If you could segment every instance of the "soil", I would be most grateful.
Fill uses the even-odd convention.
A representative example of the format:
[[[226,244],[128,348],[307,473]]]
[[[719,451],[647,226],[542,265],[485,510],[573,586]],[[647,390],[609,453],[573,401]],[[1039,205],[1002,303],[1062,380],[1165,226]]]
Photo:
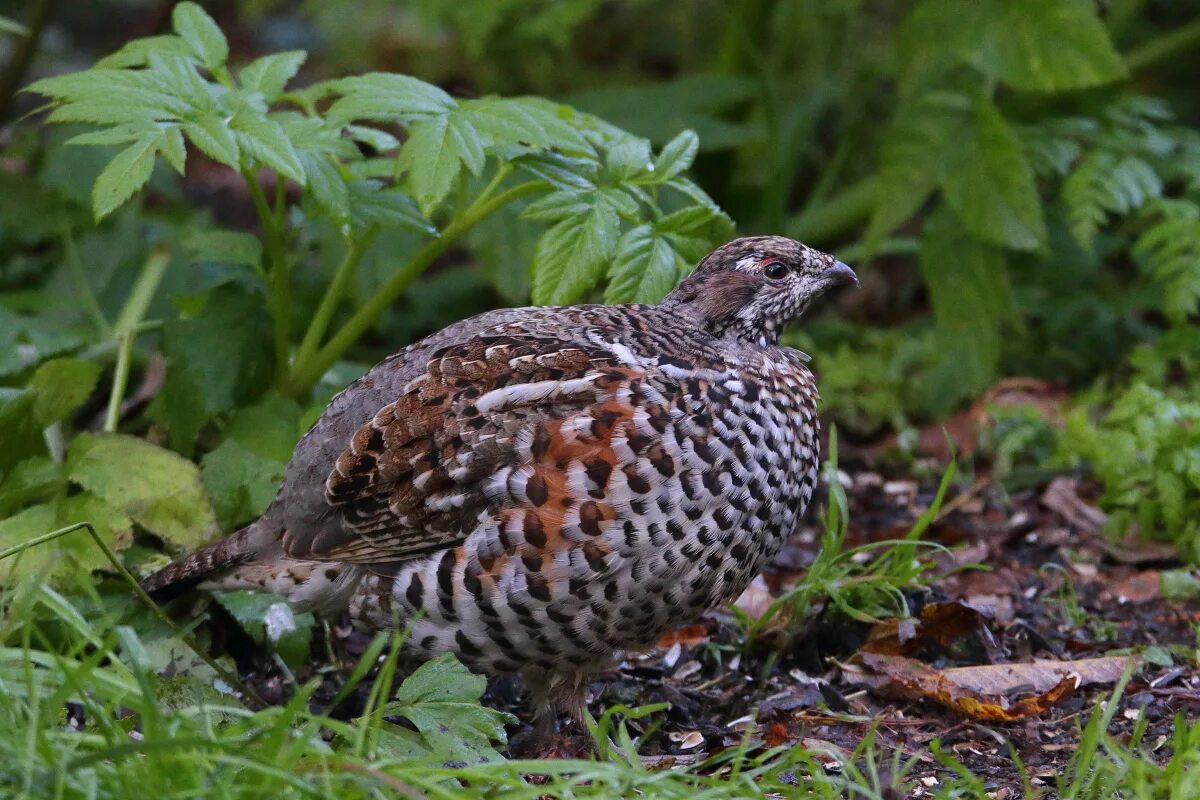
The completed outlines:
[[[932,754],[934,744],[975,773],[996,798],[1024,796],[1023,780],[1053,798],[1056,779],[1065,772],[1089,716],[1112,695],[1112,680],[1069,688],[1040,712],[1015,722],[981,720],[928,699],[896,699],[863,682],[851,665],[874,628],[825,608],[816,610],[799,630],[778,629],[761,644],[749,647],[732,613],[712,612],[702,622],[665,637],[654,651],[630,657],[590,682],[589,705],[594,718],[615,705],[670,704],[665,712],[626,722],[648,766],[691,764],[742,742],[749,730],[757,748],[799,745],[820,753],[826,770],[840,771],[866,736],[874,735],[878,753],[898,756],[916,782],[916,797],[935,792],[938,782],[952,773]],[[1108,731],[1125,742],[1142,725],[1141,747],[1159,762],[1168,759],[1175,715],[1200,717],[1200,673],[1186,665],[1195,649],[1200,603],[1163,599],[1159,572],[1180,566],[1171,547],[1153,543],[1114,545],[1099,529],[1104,517],[1091,502],[1089,487],[1067,478],[1009,495],[985,478],[947,494],[941,513],[923,537],[952,549],[937,555],[930,584],[905,596],[913,615],[929,604],[961,603],[978,621],[952,642],[913,640],[909,653],[934,670],[985,664],[1022,664],[1038,658],[1062,661],[1064,675],[1078,659],[1136,653],[1142,656]],[[851,507],[848,546],[902,537],[933,501],[937,481],[894,480],[864,469],[841,473]],[[752,613],[800,579],[816,554],[821,533],[813,514],[738,605]],[[514,680],[491,680],[485,702],[520,717],[509,739],[529,728],[523,687]],[[368,639],[346,626],[334,626],[330,643],[339,658],[352,665]],[[565,733],[528,757],[580,756],[589,749],[585,735]],[[280,677],[268,669],[252,669],[247,677],[265,697],[282,697]],[[334,674],[318,699],[332,697],[340,679]],[[1017,688],[1005,700],[1038,692]],[[352,701],[336,714],[356,714]],[[1014,753],[1024,766],[1024,777],[1015,765]],[[328,652],[318,641],[313,654]]]

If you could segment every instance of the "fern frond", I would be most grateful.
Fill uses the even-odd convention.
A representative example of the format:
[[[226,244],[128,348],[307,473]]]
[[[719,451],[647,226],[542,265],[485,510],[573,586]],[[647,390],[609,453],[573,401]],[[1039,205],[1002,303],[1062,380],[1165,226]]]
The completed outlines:
[[[1176,201],[1172,203],[1155,203],[1155,211],[1161,220],[1147,228],[1137,239],[1133,248],[1133,255],[1141,266],[1162,289],[1162,311],[1174,324],[1184,324],[1200,304],[1200,208],[1188,201]]]
[[[1067,177],[1062,186],[1062,199],[1066,206],[1069,227],[1076,240],[1084,247],[1090,249],[1096,234],[1111,215],[1124,215],[1143,206],[1148,200],[1160,197],[1163,189],[1162,181],[1152,166],[1140,157],[1133,155],[1121,155],[1110,150],[1103,149],[1093,151],[1084,156]]]

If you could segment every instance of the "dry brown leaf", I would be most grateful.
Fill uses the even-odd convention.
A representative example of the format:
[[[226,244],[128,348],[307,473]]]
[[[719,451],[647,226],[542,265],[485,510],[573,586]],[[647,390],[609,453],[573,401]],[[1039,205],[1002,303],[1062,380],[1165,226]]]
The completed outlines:
[[[1133,657],[1107,657],[1066,662],[1058,661],[1037,661],[1026,664],[989,665],[938,670],[912,658],[860,652],[861,667],[849,666],[845,668],[854,679],[867,685],[878,695],[902,699],[930,699],[974,719],[995,722],[1011,722],[1044,713],[1062,701],[1081,685],[1112,682],[1118,679]],[[1038,693],[1011,701],[1005,696],[1021,690]]]
[[[1101,594],[1101,600],[1114,600],[1121,604],[1136,604],[1148,602],[1159,599],[1162,595],[1160,571],[1155,570],[1145,570],[1124,576],[1108,586]]]
[[[1079,530],[1089,533],[1096,533],[1107,523],[1108,517],[1103,511],[1081,498],[1078,492],[1078,480],[1061,476],[1052,480],[1040,498],[1041,505],[1058,514],[1067,522]]]
[[[986,616],[981,610],[959,601],[930,603],[922,609],[919,620],[914,626],[911,620],[891,619],[875,624],[868,635],[867,641],[861,648],[862,652],[895,655],[907,654],[928,646],[947,648],[956,641],[978,630],[985,622]]]
[[[1056,685],[1065,673],[1077,674],[1080,679],[1080,686],[1113,683],[1119,679],[1130,661],[1141,662],[1137,656],[1110,656],[1065,661],[1037,659],[1031,662],[960,667],[945,670],[944,674],[956,684],[976,692],[992,694],[1003,694],[1024,687],[1029,687],[1032,691],[1043,692]]]

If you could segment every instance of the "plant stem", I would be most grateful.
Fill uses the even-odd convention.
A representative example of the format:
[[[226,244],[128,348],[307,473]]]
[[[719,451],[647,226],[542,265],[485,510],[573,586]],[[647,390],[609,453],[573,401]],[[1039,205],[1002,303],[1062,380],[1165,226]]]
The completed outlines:
[[[517,185],[491,198],[482,195],[460,215],[451,220],[438,238],[427,243],[372,296],[318,352],[303,361],[297,360],[286,386],[287,392],[295,397],[306,393],[350,346],[369,329],[384,311],[401,296],[410,283],[432,264],[436,258],[480,222],[514,200],[546,188],[546,182],[536,180]]]
[[[155,247],[148,257],[113,327],[114,332],[119,333],[136,328],[143,318],[170,260],[170,252],[164,247]]]
[[[378,226],[373,225],[351,242],[330,283],[326,290],[303,339],[295,358],[296,364],[303,364],[310,360],[317,350],[340,301],[363,256],[376,239],[379,233]]]
[[[166,248],[156,247],[148,257],[113,328],[117,349],[117,357],[104,426],[105,432],[115,432],[120,421],[120,409],[129,378],[133,344],[139,332],[143,318],[170,260],[170,253]]]
[[[7,65],[0,75],[0,123],[5,122],[11,114],[17,92],[37,51],[43,33],[54,13],[58,0],[34,0],[27,23],[28,33],[19,40]]]
[[[70,227],[64,223],[62,227],[63,252],[68,271],[74,284],[81,303],[95,326],[100,337],[106,339],[112,336],[112,329],[105,316],[87,280],[82,267]]]
[[[109,433],[116,432],[120,419],[121,407],[128,381],[134,340],[137,336],[132,328],[120,331],[117,335],[118,350],[112,385],[103,430]]]
[[[264,271],[267,275],[269,300],[273,321],[273,339],[277,378],[281,380],[287,373],[290,330],[291,296],[289,271],[283,244],[282,202],[277,194],[277,203],[280,207],[273,211],[268,203],[264,190],[257,177],[248,167],[243,167],[242,174],[248,186],[264,235]],[[276,175],[276,181],[283,181],[282,176]]]
[[[1200,44],[1200,18],[1190,23],[1155,38],[1143,44],[1125,56],[1125,63],[1130,72],[1135,72],[1172,57],[1183,51]]]

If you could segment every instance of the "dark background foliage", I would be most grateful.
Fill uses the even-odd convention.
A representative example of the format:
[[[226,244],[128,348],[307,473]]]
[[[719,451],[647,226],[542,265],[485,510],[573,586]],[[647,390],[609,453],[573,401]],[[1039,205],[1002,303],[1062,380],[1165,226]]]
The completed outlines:
[[[293,443],[331,394],[383,355],[450,322],[492,307],[537,302],[657,300],[710,245],[737,233],[784,232],[856,265],[864,285],[805,321],[788,340],[814,354],[828,416],[848,443],[906,462],[930,453],[928,432],[970,410],[997,422],[980,442],[973,428],[958,445],[998,453],[997,468],[1014,481],[1055,469],[1091,468],[1104,483],[1114,525],[1193,542],[1200,484],[1195,379],[1200,288],[1200,95],[1192,78],[1200,45],[1200,4],[1190,2],[1057,0],[754,0],[749,3],[561,0],[204,3],[208,15],[146,0],[76,2],[6,3],[0,65],[0,378],[1,382],[0,544],[94,509],[121,547],[150,532],[175,549],[251,519],[268,501]],[[81,456],[117,433],[143,442],[196,501],[174,529],[142,511],[158,494],[152,474],[136,504],[92,472],[137,468]],[[1035,386],[1030,408],[989,409],[1005,377]],[[365,74],[387,72],[421,79],[402,84]],[[1037,394],[1067,397],[1047,413]]]

